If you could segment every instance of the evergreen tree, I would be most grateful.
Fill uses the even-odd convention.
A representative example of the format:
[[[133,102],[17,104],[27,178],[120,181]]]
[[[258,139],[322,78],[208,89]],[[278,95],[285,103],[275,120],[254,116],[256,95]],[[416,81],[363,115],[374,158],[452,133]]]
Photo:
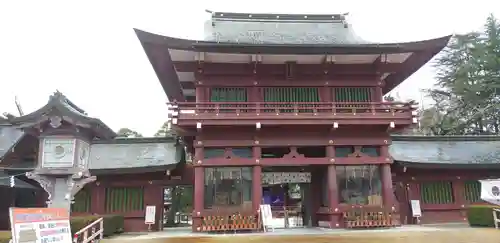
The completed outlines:
[[[437,59],[435,64],[437,81],[436,88],[427,90],[427,95],[435,101],[434,106],[422,112],[420,127],[425,130],[427,134],[432,135],[488,134],[499,134],[498,125],[500,117],[498,110],[500,102],[497,90],[500,86],[500,25],[492,14],[487,20],[483,32],[474,32],[463,35],[454,36],[447,47]]]
[[[117,137],[126,138],[136,138],[143,137],[143,135],[135,131],[128,128],[120,128],[117,133]]]

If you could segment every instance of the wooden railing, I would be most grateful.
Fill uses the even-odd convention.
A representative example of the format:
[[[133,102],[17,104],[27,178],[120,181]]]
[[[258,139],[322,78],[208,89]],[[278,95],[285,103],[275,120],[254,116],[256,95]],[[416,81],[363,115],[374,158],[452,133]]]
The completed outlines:
[[[91,243],[97,242],[102,239],[103,239],[104,233],[103,222],[103,218],[100,218],[80,230],[73,235],[73,243],[84,243],[93,242]],[[90,237],[89,235],[90,232]]]
[[[244,214],[237,213],[233,214],[227,215],[224,214],[203,216],[202,219],[201,232],[224,232],[233,231],[233,232],[250,230],[251,231],[260,230],[260,223],[259,218],[257,214]]]
[[[494,208],[492,210],[494,225],[497,230],[499,227],[500,221],[499,217],[500,211],[500,209]]]
[[[363,228],[386,227],[392,227],[399,226],[400,222],[399,215],[395,212],[387,210],[375,210],[355,209],[351,210],[343,213],[346,228]]]
[[[253,116],[258,115],[262,116],[269,115],[306,115],[315,116],[343,114],[390,114],[411,112],[416,109],[410,103],[396,102],[301,102],[294,103],[272,102],[174,102],[169,105],[173,119],[183,115],[208,116]]]

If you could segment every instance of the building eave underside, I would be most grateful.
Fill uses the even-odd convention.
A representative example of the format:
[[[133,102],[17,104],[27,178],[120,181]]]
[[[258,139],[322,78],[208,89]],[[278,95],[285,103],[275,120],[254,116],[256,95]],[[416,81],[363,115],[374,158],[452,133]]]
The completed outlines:
[[[310,44],[254,44],[232,43],[219,43],[211,41],[202,41],[174,38],[155,34],[136,29],[134,29],[146,53],[169,100],[186,101],[179,78],[174,66],[171,54],[171,50],[202,53],[212,53],[236,55],[250,54],[269,55],[361,55],[367,56],[374,55],[373,61],[379,56],[387,54],[409,54],[402,64],[402,68],[398,72],[390,74],[384,77],[385,83],[384,94],[393,89],[403,81],[415,72],[445,47],[451,36],[447,36],[429,40],[415,42],[399,43],[375,44],[348,44],[344,45]]]
[[[394,161],[395,165],[409,168],[424,169],[465,169],[463,170],[470,169],[477,169],[481,170],[492,169],[500,169],[500,164],[494,163],[481,164],[479,163],[472,163],[468,164],[462,163],[454,163],[432,162],[423,162],[401,161]]]

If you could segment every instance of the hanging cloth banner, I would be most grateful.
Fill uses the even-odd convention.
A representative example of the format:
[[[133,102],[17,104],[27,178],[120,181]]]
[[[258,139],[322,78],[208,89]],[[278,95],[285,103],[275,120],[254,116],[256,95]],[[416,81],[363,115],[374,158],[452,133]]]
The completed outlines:
[[[500,179],[491,179],[487,180],[478,180],[481,184],[481,199],[492,204],[499,205],[500,205]]]
[[[262,184],[267,185],[283,184],[292,183],[310,183],[311,181],[311,173],[307,172],[263,172],[262,175]]]

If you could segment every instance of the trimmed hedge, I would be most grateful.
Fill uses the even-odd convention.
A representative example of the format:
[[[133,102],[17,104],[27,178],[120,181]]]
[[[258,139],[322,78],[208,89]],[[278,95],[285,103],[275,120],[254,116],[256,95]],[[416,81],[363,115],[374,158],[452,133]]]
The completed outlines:
[[[88,216],[82,216],[72,217],[70,220],[72,235],[78,231],[101,217],[103,218],[104,224],[104,237],[111,236],[117,234],[122,233],[124,228],[124,220],[123,216],[119,215],[105,215],[101,216],[97,215],[90,215]],[[9,243],[11,236],[11,231],[0,231],[0,243]]]
[[[468,222],[470,226],[481,227],[494,227],[494,223],[493,216],[492,212],[493,208],[500,208],[500,207],[491,205],[472,205],[468,207],[467,212],[467,216]]]
[[[0,231],[0,243],[9,243],[9,242],[11,238],[11,232],[9,231]]]

